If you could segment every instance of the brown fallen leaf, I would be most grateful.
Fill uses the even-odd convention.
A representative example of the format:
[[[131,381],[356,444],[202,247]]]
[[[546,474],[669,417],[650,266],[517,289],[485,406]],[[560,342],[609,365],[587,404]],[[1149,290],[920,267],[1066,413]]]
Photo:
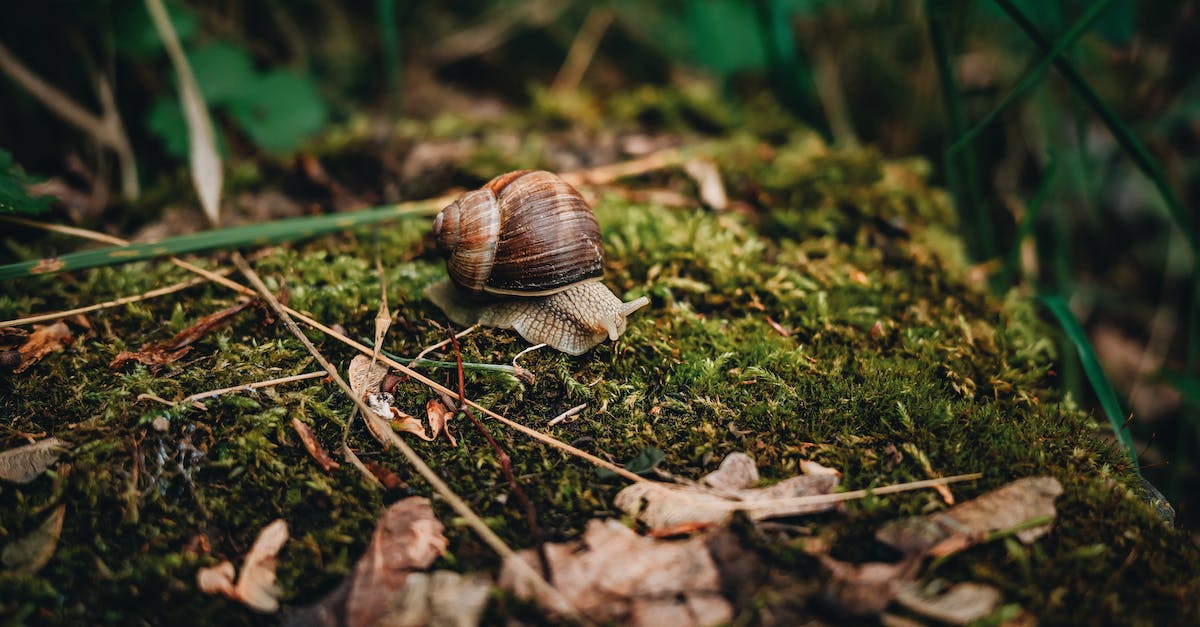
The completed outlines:
[[[365,466],[372,475],[388,490],[406,490],[410,486],[400,476],[390,469],[380,464],[373,461],[366,461]]]
[[[759,478],[753,461],[743,453],[733,453],[724,460],[718,470],[702,479],[702,485],[682,485],[648,482],[635,483],[621,490],[614,499],[614,504],[627,514],[635,516],[652,530],[659,531],[694,524],[722,525],[727,523],[736,511],[743,511],[753,520],[793,516],[827,511],[836,507],[836,503],[795,503],[794,498],[832,493],[840,481],[836,474],[825,472],[791,477],[765,488],[750,488]]]
[[[452,446],[457,446],[456,440],[449,430],[449,423],[455,414],[442,401],[436,398],[432,398],[427,403],[426,407],[430,429],[434,439],[440,433],[444,432]]]
[[[62,531],[66,506],[60,504],[37,528],[28,534],[7,544],[0,556],[0,561],[5,567],[7,572],[20,576],[30,576],[41,570],[52,558]]]
[[[237,584],[233,584],[234,568],[230,562],[225,561],[211,567],[200,569],[197,573],[197,585],[203,591],[210,594],[222,594],[245,605],[253,610],[264,613],[273,613],[279,609],[278,597],[281,593],[276,583],[276,556],[288,538],[288,529],[285,520],[277,519],[262,529],[245,557]]]
[[[711,161],[699,159],[693,159],[683,163],[683,169],[693,180],[697,186],[700,199],[706,206],[718,211],[728,208],[728,199],[717,165]]]
[[[57,461],[60,455],[70,445],[54,437],[50,437],[37,442],[0,452],[0,479],[14,483],[23,484],[31,482]]]
[[[924,589],[914,583],[905,584],[898,590],[895,599],[900,605],[919,615],[952,625],[964,625],[980,619],[992,613],[1000,605],[1002,598],[1001,592],[992,586],[970,582],[966,582],[951,586],[949,589]]]
[[[907,554],[922,554],[936,557],[950,554],[986,540],[990,534],[1022,526],[1041,519],[1052,521],[1056,513],[1054,501],[1062,492],[1062,485],[1054,477],[1031,477],[1020,479],[939,513],[893,521],[880,528],[875,535],[878,540]],[[1017,531],[1016,535],[1022,541],[1029,544],[1050,530],[1050,522]]]
[[[325,472],[329,472],[340,467],[340,464],[330,457],[328,453],[317,440],[315,435],[308,426],[307,424],[294,417],[291,424],[299,436],[304,446],[309,453]]]
[[[230,323],[233,317],[250,307],[255,301],[247,300],[228,308],[205,316],[189,327],[178,333],[168,341],[145,344],[136,352],[124,351],[117,355],[109,364],[110,369],[118,369],[130,361],[136,361],[148,366],[155,371],[178,360],[191,350],[191,345],[209,333]]]
[[[873,562],[854,564],[840,561],[824,554],[816,555],[828,572],[828,576],[824,583],[823,599],[842,615],[856,617],[877,614],[887,607],[905,584],[915,579],[920,569],[922,560],[920,556],[909,556],[897,563]]]
[[[414,575],[425,569],[446,550],[448,542],[443,533],[443,526],[434,515],[427,498],[411,497],[394,503],[380,517],[368,547],[351,572],[336,589],[319,602],[289,616],[286,624],[294,626],[342,625],[349,626],[426,624],[407,622],[411,608],[406,606],[406,599],[411,606],[410,594],[415,596],[422,582],[407,586]],[[422,595],[425,607],[430,606],[428,593]],[[466,596],[473,598],[478,596],[477,590]]]
[[[387,437],[384,432],[388,427],[396,431],[412,433],[427,441],[432,441],[435,437],[427,434],[423,423],[418,419],[394,407],[394,398],[392,394],[380,390],[389,373],[388,368],[364,355],[358,355],[352,359],[348,369],[349,378],[352,391],[362,399],[372,411],[370,415],[363,416],[365,423],[377,440],[387,443]]]
[[[546,556],[554,576],[554,585],[579,611],[593,621],[633,625],[667,625],[685,627],[726,623],[733,619],[733,607],[723,594],[721,576],[708,545],[712,535],[695,536],[684,540],[660,540],[641,536],[615,520],[590,520],[582,541],[545,545]],[[520,577],[513,563],[507,559],[499,576],[499,586],[523,598],[536,600],[546,612],[552,612],[554,601],[536,596],[532,585]],[[518,552],[516,559],[523,559],[533,568],[538,568],[538,555],[533,549]]]
[[[72,343],[74,339],[68,326],[61,320],[48,325],[33,325],[33,331],[19,348],[20,362],[13,370],[13,374],[20,374],[38,362],[48,354],[64,350],[66,346]]]

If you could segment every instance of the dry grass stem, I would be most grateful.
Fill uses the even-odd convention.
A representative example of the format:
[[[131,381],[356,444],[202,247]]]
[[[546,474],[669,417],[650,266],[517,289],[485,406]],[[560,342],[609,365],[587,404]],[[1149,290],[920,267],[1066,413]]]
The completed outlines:
[[[561,423],[567,419],[578,414],[587,407],[587,403],[583,403],[567,410],[550,420],[547,424],[547,426],[553,426]]]
[[[209,281],[207,277],[196,277],[161,288],[148,291],[141,294],[124,297],[100,303],[74,309],[37,315],[6,321],[0,321],[0,328],[10,327],[43,322],[70,317],[78,314],[82,314],[158,297],[184,290]],[[232,269],[221,269],[215,273],[225,276],[230,273]]]
[[[551,89],[558,92],[576,90],[593,59],[598,45],[614,19],[613,11],[605,7],[593,6],[589,11],[573,42],[561,67],[552,84]]]

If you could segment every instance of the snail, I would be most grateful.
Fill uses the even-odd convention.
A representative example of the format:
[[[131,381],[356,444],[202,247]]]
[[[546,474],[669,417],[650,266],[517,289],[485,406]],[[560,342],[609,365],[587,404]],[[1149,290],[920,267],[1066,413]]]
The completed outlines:
[[[455,324],[486,326],[514,330],[532,344],[545,344],[571,355],[582,354],[605,339],[617,340],[626,328],[626,317],[650,302],[645,296],[625,303],[603,285],[604,255],[598,223],[589,205],[573,187],[551,172],[524,170],[499,175],[478,190],[467,192],[442,210],[434,219],[433,232],[447,260],[448,279],[427,288],[427,295]]]

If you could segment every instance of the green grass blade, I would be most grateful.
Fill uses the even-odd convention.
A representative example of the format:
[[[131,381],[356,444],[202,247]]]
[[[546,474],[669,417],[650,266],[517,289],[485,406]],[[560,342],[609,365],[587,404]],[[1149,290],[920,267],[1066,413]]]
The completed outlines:
[[[1051,64],[1061,58],[1062,52],[1075,43],[1077,39],[1090,29],[1091,25],[1110,4],[1113,0],[1098,0],[1092,4],[1081,18],[1053,47],[1049,49],[1032,69],[1026,73],[1023,77],[988,114],[966,133],[959,138],[947,151],[952,154],[956,154],[968,145],[1001,113],[1022,94],[1040,81]],[[1005,0],[995,0],[1000,3]]]
[[[353,212],[285,219],[272,222],[217,229],[165,239],[157,242],[133,244],[93,249],[51,258],[16,263],[0,266],[0,281],[43,274],[113,265],[165,256],[191,253],[215,249],[253,247],[300,240],[355,227],[403,217],[430,214],[440,209],[446,199],[432,200],[386,206]]]
[[[1057,159],[1053,151],[1050,151],[1044,175],[1035,192],[1026,205],[1026,211],[1019,225],[1006,261],[1002,278],[1005,285],[1015,283],[1020,271],[1020,257],[1022,243],[1033,235],[1035,226],[1045,200],[1050,191],[1057,172]]]
[[[1039,301],[1052,313],[1067,336],[1075,347],[1087,377],[1092,386],[1114,432],[1133,463],[1133,468],[1138,472],[1137,455],[1132,436],[1125,422],[1125,417],[1114,390],[1109,382],[1085,333],[1075,316],[1061,297],[1048,295],[1039,297]]]
[[[956,200],[961,222],[964,226],[971,249],[978,258],[989,259],[995,255],[995,244],[984,207],[977,157],[973,151],[964,151],[961,174],[949,150],[943,156],[943,166],[949,187]],[[926,11],[930,38],[937,71],[942,88],[944,104],[950,123],[950,135],[961,136],[966,128],[966,113],[961,93],[954,78],[945,14],[946,5],[944,0],[926,0]]]
[[[1057,53],[1058,45],[1052,48],[1033,23],[1009,0],[993,0],[1009,16],[1034,44],[1044,51],[1054,53],[1048,55],[1059,72],[1102,121],[1125,152],[1140,170],[1150,179],[1167,206],[1178,227],[1183,231],[1194,251],[1200,250],[1196,232],[1190,228],[1191,221],[1182,203],[1171,187],[1159,164],[1144,145],[1113,111],[1066,58]],[[1106,3],[1102,0],[1092,7]]]

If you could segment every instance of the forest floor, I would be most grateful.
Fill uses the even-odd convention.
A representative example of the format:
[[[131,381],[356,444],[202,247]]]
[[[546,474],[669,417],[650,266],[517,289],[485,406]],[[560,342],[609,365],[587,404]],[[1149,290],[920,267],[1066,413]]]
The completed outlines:
[[[464,393],[485,408],[652,480],[699,479],[736,451],[751,456],[765,486],[823,468],[839,471],[837,493],[979,472],[983,476],[947,486],[853,499],[816,513],[766,520],[736,515],[725,533],[706,523],[668,533],[709,539],[730,533],[737,550],[708,547],[723,584],[716,592],[736,622],[777,624],[931,614],[894,598],[934,584],[976,584],[991,591],[980,617],[988,623],[1187,623],[1200,621],[1200,550],[1172,525],[1101,417],[1087,413],[1063,394],[1053,368],[1056,346],[1029,293],[989,293],[986,269],[967,264],[947,193],[928,184],[930,165],[920,160],[888,161],[869,148],[834,148],[765,105],[735,131],[726,113],[703,101],[633,93],[609,117],[544,108],[487,125],[447,117],[425,127],[402,122],[381,135],[374,126],[352,121],[296,161],[234,165],[226,191],[229,222],[248,222],[446,194],[520,167],[569,172],[627,160],[643,164],[618,178],[579,177],[601,225],[607,258],[605,283],[625,299],[648,296],[652,304],[631,317],[626,334],[577,358],[542,349],[520,359],[534,380],[468,368]],[[64,319],[45,355],[0,378],[0,451],[54,436],[67,447],[47,471],[25,484],[0,482],[0,613],[11,623],[257,623],[276,619],[199,589],[196,573],[225,559],[239,565],[261,529],[282,517],[291,535],[276,560],[283,617],[318,602],[351,572],[386,507],[412,495],[429,497],[449,543],[433,568],[496,577],[502,559],[398,453],[355,420],[346,441],[382,487],[344,460],[341,444],[354,404],[324,375],[184,403],[193,394],[320,371],[320,365],[261,300],[223,317],[180,347],[178,334],[245,297],[205,280],[174,293]],[[247,252],[258,275],[291,307],[358,340],[371,339],[384,288],[392,322],[383,349],[407,357],[446,337],[446,321],[422,291],[446,275],[425,214]],[[630,480],[480,416],[509,458],[546,542],[578,541],[593,519],[616,519],[643,531],[657,526],[613,503]],[[448,427],[457,442],[399,434],[508,546],[526,550],[536,544],[524,509],[502,472],[501,457],[463,415]],[[163,259],[6,281],[0,294],[2,320],[85,306],[190,280],[195,275]],[[982,501],[985,521],[960,534],[955,550],[881,543],[878,530],[907,517],[933,515],[1030,476],[1055,478],[1051,510],[1012,519],[1017,501]],[[191,230],[191,190],[182,177],[150,192],[116,231],[142,224],[141,239]],[[483,330],[461,339],[463,361],[506,365],[527,344],[511,331]],[[12,226],[5,243],[28,259],[84,247],[71,235]],[[423,421],[436,392],[408,378],[394,390],[397,408]],[[537,616],[536,605],[499,590],[487,597],[486,616]],[[311,328],[307,335],[344,375],[356,351]],[[305,424],[340,466],[324,465],[306,447],[294,421]],[[188,258],[209,270],[234,269],[228,250]],[[421,370],[456,391],[455,369]],[[645,560],[629,543],[613,559]],[[550,419],[585,403],[577,414],[550,426]],[[859,564],[887,570],[874,581]],[[637,131],[649,119],[667,131]],[[11,348],[29,339],[6,331]],[[629,613],[592,618],[630,622]],[[643,566],[670,572],[669,561]]]

